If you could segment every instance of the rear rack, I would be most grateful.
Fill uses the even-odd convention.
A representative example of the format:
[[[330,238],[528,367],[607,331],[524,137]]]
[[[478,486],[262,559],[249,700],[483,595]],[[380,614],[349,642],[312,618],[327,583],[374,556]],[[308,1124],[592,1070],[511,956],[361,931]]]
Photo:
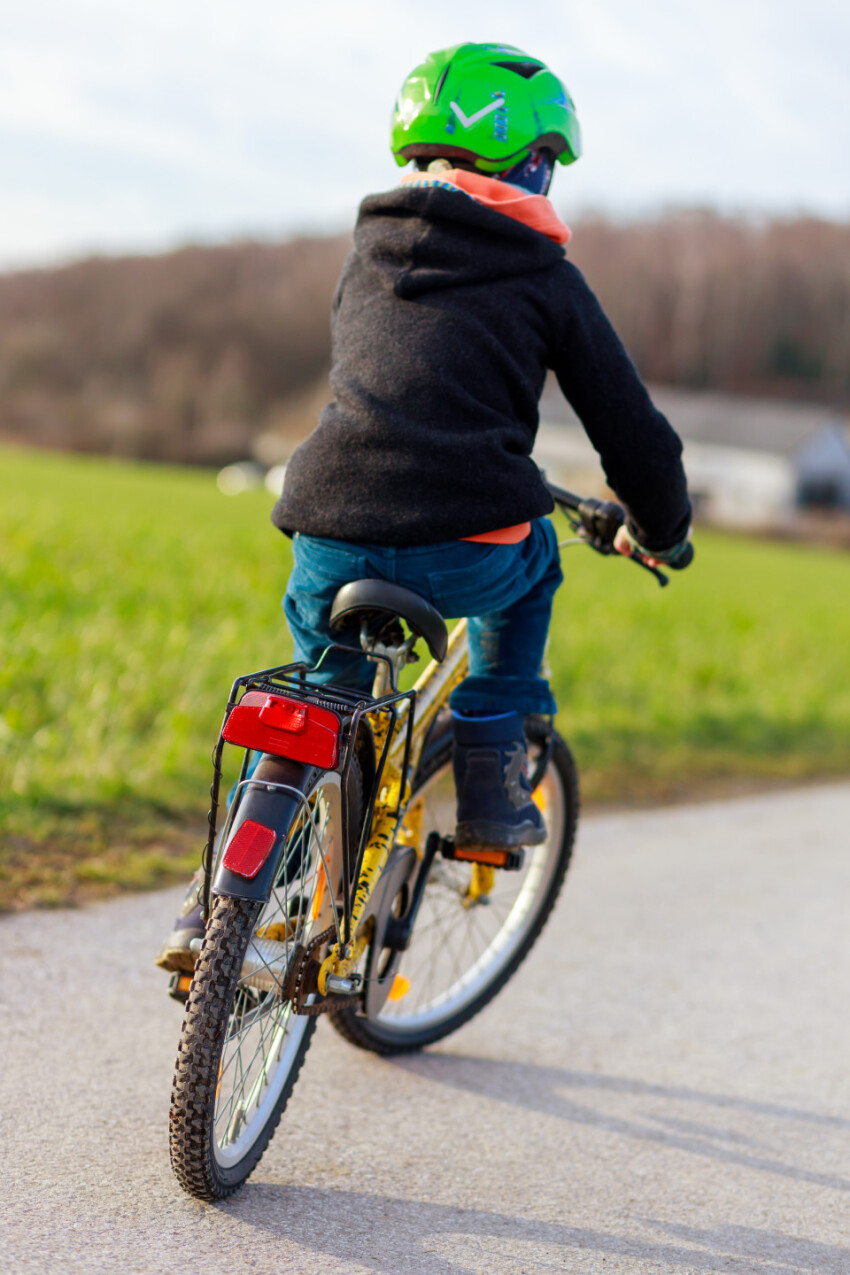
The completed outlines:
[[[204,923],[208,921],[224,747],[227,742],[223,734],[229,715],[249,690],[277,694],[338,713],[342,721],[340,757],[337,766],[342,785],[343,915],[346,932],[350,926],[351,908],[351,883],[357,879],[369,838],[376,800],[403,703],[407,703],[405,743],[399,797],[395,813],[396,821],[400,818],[409,773],[416,692],[412,689],[375,698],[332,683],[317,686],[308,680],[320,673],[329,651],[340,650],[351,653],[354,648],[332,643],[325,650],[315,667],[302,662],[266,669],[237,678],[233,683],[212,758],[213,770],[208,817],[208,834],[202,857],[203,878],[202,909]],[[388,721],[364,818],[355,861],[352,865],[348,832],[347,783],[355,751],[355,743],[361,720],[376,713],[386,714]],[[247,777],[251,749],[246,748],[234,798],[233,814],[251,781]],[[386,655],[370,654],[372,660],[386,662],[393,676],[392,662]]]

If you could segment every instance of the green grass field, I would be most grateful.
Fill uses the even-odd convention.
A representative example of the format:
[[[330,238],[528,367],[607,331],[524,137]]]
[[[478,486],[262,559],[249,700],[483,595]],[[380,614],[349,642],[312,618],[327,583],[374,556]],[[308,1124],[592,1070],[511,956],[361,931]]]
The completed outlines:
[[[233,676],[288,659],[291,648],[279,604],[289,569],[289,544],[267,521],[271,500],[266,492],[223,497],[208,473],[6,449],[0,451],[0,571],[0,685],[0,907],[57,903],[115,890],[159,885],[186,872],[199,856],[210,773],[209,756]],[[649,576],[622,560],[608,561],[580,548],[565,551],[566,577],[553,624],[550,660],[561,709],[559,724],[577,754],[586,799],[599,802],[672,799],[742,785],[838,774],[850,770],[850,556],[799,546],[780,545],[700,533],[697,564],[661,592]]]

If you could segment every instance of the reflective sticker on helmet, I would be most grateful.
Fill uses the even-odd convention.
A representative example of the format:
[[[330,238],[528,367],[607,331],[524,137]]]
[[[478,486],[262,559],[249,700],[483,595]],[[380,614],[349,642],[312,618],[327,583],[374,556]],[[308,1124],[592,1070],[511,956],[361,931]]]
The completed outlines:
[[[496,111],[494,117],[494,123],[493,136],[495,140],[506,143],[508,135],[508,123],[509,119],[505,96],[503,96],[501,105]]]
[[[492,112],[497,110],[504,105],[505,98],[501,95],[482,108],[478,111],[467,117],[460,106],[454,101],[450,102],[450,109],[454,112],[464,129],[468,129]]]

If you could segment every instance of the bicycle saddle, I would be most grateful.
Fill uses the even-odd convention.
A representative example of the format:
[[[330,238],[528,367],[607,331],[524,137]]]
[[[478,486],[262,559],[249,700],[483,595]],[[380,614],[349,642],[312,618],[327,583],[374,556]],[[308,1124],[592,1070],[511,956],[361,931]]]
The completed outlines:
[[[335,631],[350,629],[360,630],[365,623],[370,629],[379,631],[394,620],[403,619],[413,633],[424,639],[433,658],[439,662],[445,657],[448,640],[446,624],[439,612],[424,599],[413,591],[387,581],[375,579],[364,579],[348,583],[339,590],[333,601],[330,620],[331,628]]]

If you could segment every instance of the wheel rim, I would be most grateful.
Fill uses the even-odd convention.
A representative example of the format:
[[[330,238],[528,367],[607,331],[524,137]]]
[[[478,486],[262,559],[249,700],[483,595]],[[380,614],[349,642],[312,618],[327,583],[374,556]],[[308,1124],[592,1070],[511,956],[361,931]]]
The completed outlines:
[[[517,872],[497,871],[489,904],[462,905],[472,873],[470,865],[439,858],[434,862],[408,950],[404,954],[397,973],[410,985],[399,1000],[389,999],[374,1022],[377,1027],[386,1029],[394,1035],[417,1034],[463,1011],[507,968],[533,928],[558,866],[566,819],[566,798],[556,769],[551,765],[535,795],[547,827],[547,840],[539,846],[526,848],[523,868]],[[444,836],[454,830],[456,803],[451,767],[447,763],[421,790],[426,802],[424,827],[427,831],[438,829]]]
[[[213,1156],[221,1168],[232,1168],[248,1154],[272,1118],[310,1024],[310,1017],[293,1014],[291,1003],[280,999],[279,993],[256,986],[263,976],[263,969],[249,968],[246,963],[238,980],[222,1049],[211,1134]],[[302,807],[291,828],[283,858],[284,870],[256,921],[252,937],[274,926],[273,945],[285,967],[297,944],[306,944],[321,928],[319,905],[324,892],[322,854],[328,859],[339,794],[339,777],[329,775],[310,797],[310,818]],[[266,974],[274,974],[267,963]]]

